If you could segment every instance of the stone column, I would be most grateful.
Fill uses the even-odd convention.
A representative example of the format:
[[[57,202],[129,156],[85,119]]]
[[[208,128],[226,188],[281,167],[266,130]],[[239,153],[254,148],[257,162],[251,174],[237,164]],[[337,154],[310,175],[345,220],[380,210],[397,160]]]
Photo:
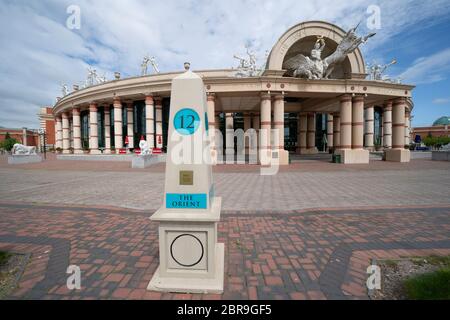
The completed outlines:
[[[111,131],[110,114],[110,110],[109,106],[105,106],[104,109],[104,122],[105,148],[104,153],[107,154],[111,154]]]
[[[123,142],[122,121],[122,106],[121,101],[119,97],[115,97],[114,100],[113,104],[114,110],[114,142],[116,153],[119,153],[119,150],[123,148]]]
[[[364,97],[359,95],[358,95],[353,98],[352,113],[352,149],[356,149],[361,150],[364,146],[363,142],[364,136],[364,132],[363,128],[364,124]]]
[[[163,146],[163,142],[162,121],[162,98],[160,97],[155,97],[155,107],[156,113],[155,111],[156,121],[156,148],[161,149]]]
[[[69,132],[69,116],[67,112],[63,112],[65,113],[62,113],[62,145],[63,153],[65,154],[69,154],[70,152],[69,147],[70,149]]]
[[[133,149],[134,147],[134,107],[133,103],[129,103],[127,106],[127,132],[129,143],[128,147],[130,148],[128,149]]]
[[[405,136],[405,120],[406,98],[399,98],[394,101],[392,109],[393,114],[392,129],[393,127],[392,136],[392,149],[386,151],[385,159],[388,161],[403,162],[410,162],[410,151],[404,148],[405,142],[404,140]]]
[[[264,93],[261,96],[261,110],[260,114],[261,118],[260,139],[260,157],[259,157],[261,165],[269,165],[271,162],[271,98],[270,94]]]
[[[274,98],[274,116],[273,123],[274,129],[278,131],[278,141],[274,141],[274,145],[273,148],[275,151],[284,150],[284,99],[283,95],[276,95]]]
[[[249,113],[244,113],[244,117],[243,115],[244,121],[244,135],[245,153],[246,155],[249,154],[250,137],[249,139],[245,138],[252,132],[248,131],[251,129],[251,117]]]
[[[55,149],[60,148],[62,148],[62,121],[61,116],[56,116],[55,119]]]
[[[210,139],[211,155],[211,159],[213,164],[217,164],[217,154],[215,136],[216,123],[215,112],[215,94],[213,93],[208,93],[207,98],[207,105],[208,125],[208,129],[209,127],[208,134]]]
[[[273,124],[278,133],[278,141],[274,141],[274,146],[273,150],[278,153],[279,165],[289,165],[289,152],[285,148],[284,125],[284,116],[285,110],[284,97],[281,93],[274,96],[274,119]]]
[[[81,126],[80,109],[78,108],[74,108],[72,112],[73,116],[73,138],[74,150],[74,154],[81,154],[83,153],[81,139]]]
[[[145,99],[145,103],[146,125],[146,140],[150,149],[153,149],[155,145],[155,136],[154,109],[154,100],[152,95],[151,94],[147,94]]]
[[[409,147],[410,141],[410,112],[411,111],[407,110],[405,112],[405,145],[408,145]]]
[[[339,113],[335,113],[333,117],[333,145],[335,150],[339,149],[340,147],[341,126],[340,114]]]
[[[316,147],[316,118],[315,113],[310,113],[308,114],[307,131],[307,154],[314,154],[318,153],[318,151]]]
[[[334,119],[333,114],[329,113],[328,115],[327,113],[327,138],[328,144],[327,146],[329,150],[334,148],[334,139],[333,141],[334,133]]]
[[[383,144],[385,149],[389,149],[392,148],[392,101],[388,101],[384,104],[383,121]]]
[[[305,154],[307,149],[307,133],[308,119],[307,114],[299,113],[298,116],[298,135],[297,139],[298,139],[297,153],[300,154]]]
[[[255,131],[255,133],[253,137],[253,143],[256,147],[256,150],[255,150],[251,150],[250,152],[250,156],[249,160],[254,164],[258,163],[260,147],[259,141],[260,125],[260,115],[256,113],[254,113],[252,117],[252,127]],[[256,154],[255,155],[255,151],[256,151]]]
[[[232,155],[234,156],[234,129],[233,114],[231,113],[226,113],[225,116],[225,122],[226,142],[226,148],[225,153],[227,156]]]
[[[375,107],[371,106],[365,109],[365,115],[366,113],[365,120],[365,146],[368,150],[373,151],[374,149],[374,108]]]
[[[25,146],[27,146],[27,128],[23,127],[22,130],[22,144]]]
[[[89,142],[90,154],[99,154],[101,153],[99,149],[98,148],[98,108],[96,103],[91,103],[89,108],[90,112],[89,118],[90,120],[90,126],[89,135],[90,133]]]
[[[340,146],[340,150],[351,149],[352,145],[352,97],[348,94],[346,94],[341,97],[340,103],[340,107],[341,111],[340,110],[341,120],[340,125],[341,129]]]
[[[62,149],[62,119],[61,115],[59,115],[55,117],[55,132],[56,130],[55,139],[55,149],[58,148]]]

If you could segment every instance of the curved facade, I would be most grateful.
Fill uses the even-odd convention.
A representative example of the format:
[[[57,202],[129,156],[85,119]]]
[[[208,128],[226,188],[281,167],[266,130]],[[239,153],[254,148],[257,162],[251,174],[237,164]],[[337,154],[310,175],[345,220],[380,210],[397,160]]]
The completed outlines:
[[[334,50],[346,32],[338,27],[325,22],[313,21],[296,25],[282,35],[271,51],[266,68],[261,76],[238,78],[234,76],[236,70],[206,70],[194,71],[202,76],[208,96],[208,117],[212,135],[216,128],[224,133],[223,151],[228,154],[235,152],[234,138],[226,134],[226,129],[254,129],[262,131],[266,129],[280,129],[276,142],[269,138],[259,143],[260,150],[279,150],[281,162],[287,163],[288,152],[304,154],[317,152],[322,135],[326,135],[327,147],[350,154],[355,150],[373,149],[378,143],[388,149],[403,149],[409,142],[409,115],[412,108],[411,96],[414,86],[365,80],[364,59],[358,48],[333,72],[333,79],[310,80],[288,77],[283,69],[283,62],[294,54],[310,52],[313,39],[323,35],[327,45],[327,50]],[[172,72],[117,80],[75,91],[59,100],[53,108],[55,120],[56,147],[62,149],[63,153],[116,153],[124,147],[125,137],[128,136],[129,148],[134,149],[142,135],[149,143],[150,147],[164,149],[172,79],[181,72]],[[348,155],[346,163],[365,162]]]

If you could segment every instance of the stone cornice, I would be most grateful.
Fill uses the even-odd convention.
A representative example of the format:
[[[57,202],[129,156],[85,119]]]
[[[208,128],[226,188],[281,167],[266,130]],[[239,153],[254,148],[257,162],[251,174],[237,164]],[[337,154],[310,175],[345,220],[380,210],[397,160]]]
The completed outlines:
[[[376,95],[388,99],[393,99],[401,97],[409,98],[415,86],[388,83],[379,81],[375,81],[348,79],[310,80],[277,76],[266,76],[247,78],[235,78],[231,76],[235,70],[198,71],[207,86],[210,87],[209,92],[214,93],[235,93],[244,92],[257,94],[262,91],[283,92],[289,97],[289,94],[306,95],[323,93],[340,95],[345,94],[361,94]],[[53,114],[57,114],[79,106],[85,106],[94,100],[100,104],[108,100],[112,102],[115,96],[127,99],[144,100],[146,95],[150,92],[155,96],[165,97],[170,95],[172,79],[182,72],[177,72],[116,80],[79,90],[70,94],[59,101],[53,109]]]

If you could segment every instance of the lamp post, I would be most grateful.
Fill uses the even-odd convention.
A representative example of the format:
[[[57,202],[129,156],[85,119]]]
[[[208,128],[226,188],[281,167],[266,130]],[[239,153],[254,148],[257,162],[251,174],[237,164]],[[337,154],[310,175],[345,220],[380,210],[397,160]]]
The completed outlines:
[[[40,128],[38,131],[38,133],[41,140],[42,138],[41,150],[41,154],[43,151],[44,155],[44,159],[46,160],[46,132],[44,128]]]

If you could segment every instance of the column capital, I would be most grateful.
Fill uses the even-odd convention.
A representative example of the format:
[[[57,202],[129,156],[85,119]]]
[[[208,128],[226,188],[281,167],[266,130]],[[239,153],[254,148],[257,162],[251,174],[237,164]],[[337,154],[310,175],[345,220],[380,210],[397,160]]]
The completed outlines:
[[[98,111],[98,107],[96,103],[92,102],[93,103],[90,103],[89,107],[89,111],[92,112],[96,112]]]
[[[341,103],[345,102],[349,102],[352,101],[352,96],[349,94],[344,94],[340,97],[340,101]]]
[[[80,115],[80,108],[78,107],[74,107],[72,110],[72,114],[75,115]]]
[[[334,119],[335,118],[340,118],[340,113],[332,113]]]
[[[393,104],[394,106],[402,104],[406,104],[406,98],[402,97],[398,97],[400,98],[396,98],[393,102]]]
[[[386,100],[383,104],[383,108],[386,109],[392,108],[393,102],[392,100]]]
[[[207,101],[210,101],[215,102],[216,96],[216,94],[214,93],[207,93]]]
[[[275,101],[284,100],[284,95],[280,93],[279,93],[275,95],[274,98]]]
[[[121,107],[121,100],[119,96],[114,96],[113,103],[114,107],[116,108]]]
[[[161,106],[162,104],[162,97],[160,96],[154,96],[154,98],[153,98],[155,103],[157,106]]]
[[[260,94],[261,98],[262,101],[271,100],[271,95],[269,93],[265,92],[264,92]]]
[[[69,116],[68,112],[64,112],[61,114],[61,118],[64,119],[68,119],[69,117]]]
[[[363,102],[364,100],[364,96],[362,95],[356,95],[352,97],[353,102]]]
[[[148,105],[153,105],[154,103],[154,99],[153,95],[149,94],[145,96],[145,104]]]
[[[127,102],[127,110],[129,111],[133,111],[134,107],[134,103],[133,102],[129,102],[128,104]]]

